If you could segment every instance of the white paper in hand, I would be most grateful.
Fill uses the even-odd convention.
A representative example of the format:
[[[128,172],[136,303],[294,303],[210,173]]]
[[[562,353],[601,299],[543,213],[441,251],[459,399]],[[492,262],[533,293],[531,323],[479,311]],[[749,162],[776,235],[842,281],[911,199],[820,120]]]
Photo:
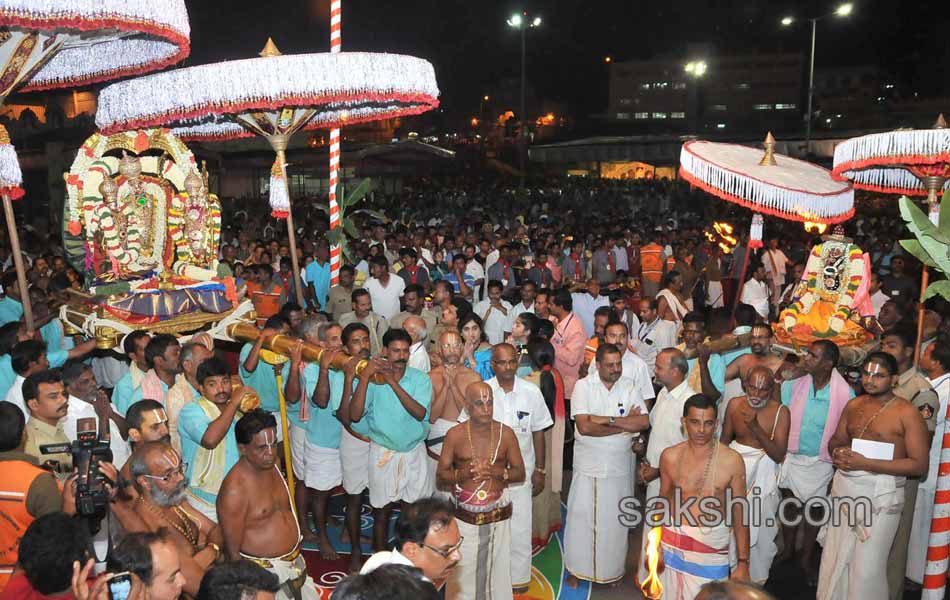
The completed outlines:
[[[888,460],[893,460],[895,447],[893,443],[888,443],[862,439],[853,439],[851,447],[852,451],[857,452],[869,459]]]

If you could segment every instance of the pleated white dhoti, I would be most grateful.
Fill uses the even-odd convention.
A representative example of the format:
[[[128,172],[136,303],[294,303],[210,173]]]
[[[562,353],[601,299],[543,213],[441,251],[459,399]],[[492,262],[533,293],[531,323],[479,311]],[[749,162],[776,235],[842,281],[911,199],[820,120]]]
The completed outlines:
[[[397,452],[375,443],[371,441],[369,451],[369,495],[370,503],[373,508],[383,508],[389,504],[399,501],[410,503],[430,496],[435,486],[428,467],[424,443],[420,443],[408,452]]]
[[[826,498],[828,484],[835,472],[832,464],[820,460],[818,456],[807,456],[799,454],[788,453],[780,469],[779,486],[790,490],[796,498],[804,503],[811,498]]]
[[[613,477],[592,477],[574,471],[568,500],[567,517],[565,528],[564,567],[577,578],[601,584],[617,581],[624,576],[628,544],[628,529],[619,522],[621,500],[633,496],[633,475]]]
[[[934,511],[935,489],[929,480],[919,485],[914,510],[913,520],[907,556],[906,578],[919,584],[923,583],[927,558],[927,553],[930,541],[930,529]]]
[[[904,478],[891,475],[876,474],[863,471],[838,471],[833,479],[831,500],[848,498],[863,502],[870,499],[871,511],[864,515],[866,506],[842,504],[832,507],[832,520],[821,529],[818,539],[823,548],[817,595],[817,600],[887,600],[889,591],[886,574],[888,555],[899,524],[904,498]]]
[[[426,444],[427,454],[427,463],[431,473],[432,481],[437,481],[436,475],[438,463],[438,459],[433,457],[433,455],[440,457],[444,439],[449,429],[459,423],[440,418],[436,422],[431,424]],[[434,495],[446,499],[451,499],[450,493],[435,489]]]
[[[514,587],[527,587],[531,582],[532,540],[532,511],[533,503],[531,479],[533,467],[526,476],[526,483],[508,487],[508,491],[512,504],[512,513],[510,531],[511,580]]]
[[[729,556],[729,545],[732,534],[731,529],[724,524],[713,527],[672,526],[663,528],[661,544],[665,568],[660,576],[664,589],[663,596],[664,600],[694,600],[703,584],[712,581],[728,579],[730,573]]]
[[[509,600],[513,598],[510,562],[511,518],[480,525],[471,524],[460,519],[456,519],[463,540],[460,548],[461,560],[452,571],[446,584],[445,597],[452,600]]]
[[[773,559],[778,550],[775,541],[778,529],[777,512],[781,498],[778,488],[778,465],[761,449],[741,444],[734,440],[729,446],[740,454],[745,461],[748,505],[759,507],[749,516],[750,554],[749,570],[751,581],[763,585],[768,578]],[[730,550],[731,565],[735,568],[737,561],[735,538],[733,538]]]

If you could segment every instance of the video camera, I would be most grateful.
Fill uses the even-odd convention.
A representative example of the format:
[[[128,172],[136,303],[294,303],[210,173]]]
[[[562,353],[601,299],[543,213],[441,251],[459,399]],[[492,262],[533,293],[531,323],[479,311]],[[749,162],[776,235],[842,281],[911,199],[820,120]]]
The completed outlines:
[[[86,418],[77,420],[77,439],[68,444],[53,444],[40,446],[40,453],[45,454],[56,454],[71,453],[74,468],[77,472],[75,500],[77,515],[85,517],[103,517],[108,506],[110,495],[104,484],[109,480],[100,472],[98,462],[111,462],[113,458],[109,440],[100,438],[97,434],[97,423],[95,418]]]

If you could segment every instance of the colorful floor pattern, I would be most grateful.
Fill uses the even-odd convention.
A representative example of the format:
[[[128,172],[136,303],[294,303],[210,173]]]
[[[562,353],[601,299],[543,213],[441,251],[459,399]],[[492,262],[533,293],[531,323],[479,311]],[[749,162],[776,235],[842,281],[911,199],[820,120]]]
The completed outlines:
[[[563,543],[563,529],[550,537],[549,543],[543,548],[536,549],[533,558],[532,579],[528,593],[516,596],[516,600],[589,600],[591,591],[590,584],[582,581],[575,590],[566,586],[565,581],[567,573],[563,567],[562,553]],[[330,510],[332,522],[329,532],[332,544],[340,555],[337,560],[329,561],[321,559],[316,546],[304,546],[304,556],[307,562],[309,572],[316,584],[322,600],[328,600],[336,585],[346,577],[351,548],[349,544],[344,544],[341,540],[345,496],[341,494],[331,497]],[[370,506],[364,503],[361,523],[363,535],[369,537],[372,531],[373,519]],[[364,558],[371,555],[369,544],[363,544]],[[566,507],[562,505],[562,517],[566,517]],[[393,513],[393,523],[398,516],[398,510]]]

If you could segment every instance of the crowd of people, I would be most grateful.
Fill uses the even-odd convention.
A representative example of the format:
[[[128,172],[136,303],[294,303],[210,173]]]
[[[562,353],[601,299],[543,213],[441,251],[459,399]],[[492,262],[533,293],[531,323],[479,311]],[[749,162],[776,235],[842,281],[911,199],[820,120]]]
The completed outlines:
[[[318,598],[301,549],[317,548],[322,560],[336,560],[330,499],[341,490],[345,496],[342,529],[352,575],[336,588],[333,598],[505,598],[528,590],[533,549],[563,527],[567,585],[648,581],[647,546],[662,547],[664,598],[739,597],[766,583],[775,565],[794,558],[820,599],[895,599],[922,580],[950,387],[950,312],[939,298],[925,304],[922,353],[917,365],[916,261],[897,245],[899,218],[887,208],[863,211],[849,231],[872,259],[871,297],[880,344],[858,364],[844,365],[836,343],[822,339],[799,351],[774,344],[773,329],[781,309],[792,302],[814,237],[796,225],[768,222],[764,249],[749,250],[745,215],[675,182],[565,180],[520,192],[497,183],[421,181],[393,196],[374,195],[335,284],[331,280],[326,220],[309,206],[297,206],[300,274],[293,271],[286,230],[254,209],[226,210],[219,260],[257,306],[281,307],[262,321],[257,338],[237,346],[197,335],[130,333],[121,342],[123,357],[67,335],[55,314],[83,277],[55,248],[27,247],[29,290],[22,290],[8,269],[0,280],[0,458],[6,476],[0,484],[0,599],[66,597],[104,599],[128,581],[130,598]],[[868,498],[867,520],[856,525],[832,516],[838,498]],[[361,553],[363,503],[373,510],[372,557]],[[109,447],[89,464],[72,464],[93,438]],[[643,535],[635,540],[638,573],[627,573],[628,540],[637,527]],[[28,331],[22,319],[24,294],[29,294],[38,329]],[[277,336],[296,339],[281,361],[270,351]],[[712,222],[732,224],[733,242],[712,233]],[[323,350],[319,362],[307,362],[308,349]],[[289,436],[290,461],[284,461],[283,436]],[[290,425],[280,426],[282,398]]]

